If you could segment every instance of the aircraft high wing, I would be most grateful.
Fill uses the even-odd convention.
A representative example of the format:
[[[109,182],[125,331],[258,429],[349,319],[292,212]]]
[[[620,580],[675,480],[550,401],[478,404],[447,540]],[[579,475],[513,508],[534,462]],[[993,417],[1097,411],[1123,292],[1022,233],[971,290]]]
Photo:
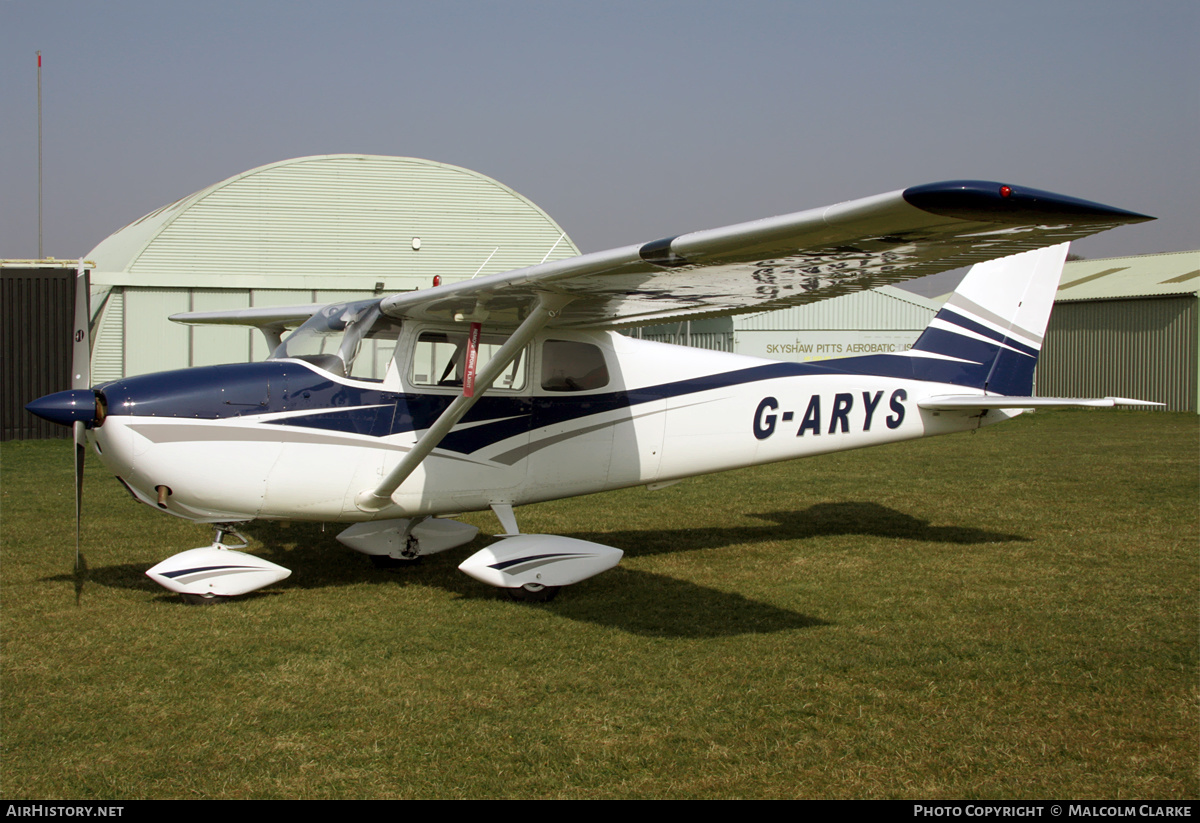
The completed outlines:
[[[464,545],[478,530],[439,515],[491,508],[505,529],[504,538],[462,562],[461,570],[520,599],[541,599],[617,564],[622,553],[613,547],[555,536],[521,534],[512,510],[518,505],[636,485],[659,487],[698,474],[974,428],[1037,406],[1139,404],[1118,398],[1074,399],[1031,398],[1034,371],[1069,240],[1151,217],[1038,190],[980,180],[926,185],[774,218],[677,236],[417,291],[340,304],[175,315],[174,321],[258,326],[275,350],[267,361],[138,376],[47,396],[27,406],[33,413],[77,428],[137,499],[174,515],[217,525],[214,545],[176,555],[147,572],[167,588],[198,598],[238,595],[283,578],[289,572],[223,542],[235,525],[258,519],[303,519],[351,523],[338,540],[377,559],[408,559]],[[798,365],[651,343],[609,332],[616,327],[783,308],[968,265],[976,264],[910,351]],[[382,359],[384,373],[361,366]]]
[[[779,309],[913,279],[1036,248],[1069,241],[1151,217],[1041,190],[980,181],[950,181],[919,186],[815,209],[608,250],[385,298],[380,310],[390,317],[459,322],[484,319],[490,325],[517,326],[539,294],[556,293],[572,299],[547,325],[551,327],[615,328]],[[185,313],[172,316],[177,322],[258,326],[270,339],[308,319],[319,305]]]
[[[1032,249],[1069,241],[1122,224],[1152,219],[1141,215],[1038,190],[977,181],[955,181],[915,187],[817,209],[653,241],[443,286],[435,293],[411,292],[384,299],[381,310],[389,316],[447,320],[487,316],[489,322],[515,324],[536,293],[551,291],[573,299],[548,325],[601,328],[657,323],[669,320],[768,311],[882,286]]]

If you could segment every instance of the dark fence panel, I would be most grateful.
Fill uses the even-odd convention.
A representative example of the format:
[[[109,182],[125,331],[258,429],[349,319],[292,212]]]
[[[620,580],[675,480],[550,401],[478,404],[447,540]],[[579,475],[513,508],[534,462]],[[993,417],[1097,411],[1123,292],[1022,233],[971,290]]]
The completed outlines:
[[[0,414],[0,440],[58,438],[70,436],[70,430],[35,417],[24,410],[24,405],[37,397],[70,388],[71,342],[73,327],[75,268],[0,268]]]

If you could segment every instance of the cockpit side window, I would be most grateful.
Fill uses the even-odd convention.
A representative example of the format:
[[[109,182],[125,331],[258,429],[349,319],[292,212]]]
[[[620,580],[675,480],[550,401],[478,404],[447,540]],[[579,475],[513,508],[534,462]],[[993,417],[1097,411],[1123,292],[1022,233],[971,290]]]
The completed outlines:
[[[551,392],[578,392],[603,388],[608,385],[610,378],[602,349],[594,344],[573,341],[547,340],[542,347],[541,389]]]
[[[351,362],[349,376],[359,380],[382,381],[396,350],[400,329],[400,322],[381,318],[384,322],[377,321],[366,336],[360,342],[356,353]]]
[[[430,330],[421,332],[414,349],[410,381],[413,386],[426,386],[448,388],[459,388],[463,385],[468,337],[468,331],[440,331]],[[493,383],[493,389],[520,391],[526,387],[526,373],[524,350],[500,375]],[[503,336],[483,334],[480,339],[477,361],[477,371],[482,370],[505,341]]]

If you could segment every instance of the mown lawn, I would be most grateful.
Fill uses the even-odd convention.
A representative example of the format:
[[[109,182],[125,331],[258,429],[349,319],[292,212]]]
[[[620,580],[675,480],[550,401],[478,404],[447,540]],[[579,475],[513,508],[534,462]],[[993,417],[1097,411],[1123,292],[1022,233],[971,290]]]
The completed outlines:
[[[570,588],[548,605],[519,604],[457,572],[455,566],[485,540],[400,572],[379,571],[334,540],[337,526],[266,524],[252,529],[252,550],[295,570],[285,584],[212,607],[189,607],[144,577],[144,570],[168,555],[210,542],[211,532],[138,505],[91,459],[85,496],[84,573],[75,574],[70,445],[63,441],[4,443],[0,481],[1,794],[8,798],[670,797],[1195,798],[1200,795],[1197,657],[1200,638],[1200,431],[1195,414],[1055,411],[977,432],[706,477],[653,492],[636,489],[518,509],[522,529],[597,540],[626,550],[620,568]],[[490,513],[465,517],[491,534],[499,530]]]

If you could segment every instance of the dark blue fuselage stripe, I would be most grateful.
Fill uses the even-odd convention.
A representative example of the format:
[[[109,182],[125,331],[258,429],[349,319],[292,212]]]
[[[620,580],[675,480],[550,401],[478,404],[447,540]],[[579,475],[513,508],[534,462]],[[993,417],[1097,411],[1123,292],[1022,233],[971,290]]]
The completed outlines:
[[[964,336],[952,331],[936,328],[929,328],[921,335],[918,350],[931,352],[977,362],[990,364],[1004,347],[999,344]],[[1033,360],[1035,356],[1012,352],[1018,356]]]
[[[208,420],[232,419],[290,412],[300,413],[259,422],[285,427],[299,427],[376,437],[428,429],[457,395],[404,393],[340,382],[331,376],[285,360],[253,363],[205,367],[126,378],[97,386],[107,397],[109,414]],[[506,439],[548,426],[673,398],[780,378],[853,375],[944,383],[989,389],[1006,394],[1029,394],[1035,357],[1016,354],[993,344],[941,330],[927,329],[921,337],[932,351],[976,362],[964,362],[898,355],[869,355],[812,363],[769,363],[636,389],[597,394],[570,394],[527,397],[488,393],[440,444],[440,448],[468,455]],[[989,379],[993,361],[998,365]]]
[[[496,570],[503,570],[511,567],[515,565],[522,564],[538,560],[573,557],[579,557],[580,555],[573,553],[560,553],[526,556],[506,561],[497,562],[489,567]]]
[[[251,566],[225,565],[217,566],[199,567],[176,571],[163,573],[163,576],[172,579],[180,577],[199,573],[215,571],[262,570],[257,567]]]
[[[936,319],[955,325],[1000,343],[1007,345],[1028,355],[1036,357],[1039,350],[1021,342],[1014,340],[1003,333],[990,328],[948,309],[944,308],[938,312]],[[919,339],[914,348],[925,350]],[[956,356],[965,356],[954,352],[939,352]]]

